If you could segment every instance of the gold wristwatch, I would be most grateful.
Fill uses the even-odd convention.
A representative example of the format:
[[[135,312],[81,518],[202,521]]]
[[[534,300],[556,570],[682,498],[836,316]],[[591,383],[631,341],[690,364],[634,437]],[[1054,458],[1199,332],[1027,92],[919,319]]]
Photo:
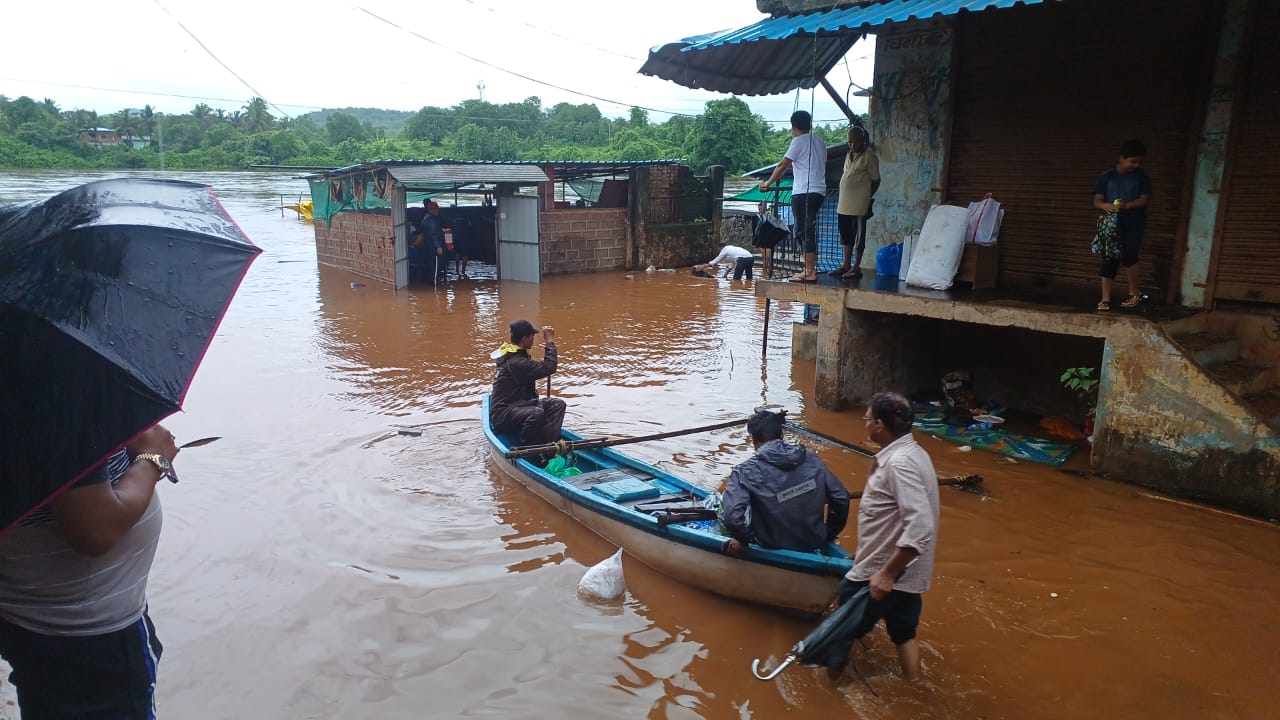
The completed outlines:
[[[132,463],[135,464],[140,461],[147,461],[151,463],[160,471],[162,479],[167,478],[176,483],[176,476],[174,475],[172,463],[164,456],[157,453],[140,453],[133,458]]]

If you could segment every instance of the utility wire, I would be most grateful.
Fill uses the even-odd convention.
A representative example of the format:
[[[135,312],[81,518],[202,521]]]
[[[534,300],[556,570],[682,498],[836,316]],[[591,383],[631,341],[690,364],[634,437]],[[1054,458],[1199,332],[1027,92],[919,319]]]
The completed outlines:
[[[602,52],[633,61],[643,62],[643,59],[621,53],[589,44],[577,39],[568,37],[547,29],[539,27],[523,20],[514,19],[509,15],[498,11],[490,7],[482,5],[474,0],[464,0],[478,9],[485,10],[504,19],[509,20],[546,34],[555,37]]]
[[[502,67],[446,46],[434,40],[402,26],[359,5],[352,5],[358,10],[362,11],[375,19],[449,52],[485,66],[536,84],[602,102],[623,107],[635,107],[652,112],[675,116],[698,117],[688,114],[636,105],[632,103],[626,103],[574,90],[537,79]]]
[[[261,98],[264,102],[274,108],[286,118],[292,118],[289,114],[285,112],[278,106],[266,99],[265,95],[257,90],[246,80],[225,63],[215,54],[192,32],[158,0],[154,0],[155,4],[159,7],[213,59],[250,90],[254,93],[255,97]]]

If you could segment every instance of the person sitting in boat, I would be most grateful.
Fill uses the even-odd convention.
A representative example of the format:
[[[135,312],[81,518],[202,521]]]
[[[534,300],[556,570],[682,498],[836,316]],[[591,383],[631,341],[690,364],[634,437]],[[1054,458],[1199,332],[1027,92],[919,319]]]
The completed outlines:
[[[735,555],[743,553],[750,542],[767,548],[812,552],[835,540],[847,523],[850,501],[847,490],[814,453],[805,447],[783,442],[782,433],[785,415],[758,410],[748,421],[747,429],[757,454],[733,469],[721,501],[721,519],[732,538],[725,543],[725,551]]]
[[[527,320],[518,320],[510,324],[510,341],[490,355],[496,362],[496,373],[490,397],[490,423],[495,433],[517,435],[521,445],[551,443],[559,440],[566,407],[565,401],[555,398],[539,398],[535,382],[553,375],[558,367],[554,328],[547,326],[540,330],[544,340],[544,360],[533,360],[528,353],[540,331]]]

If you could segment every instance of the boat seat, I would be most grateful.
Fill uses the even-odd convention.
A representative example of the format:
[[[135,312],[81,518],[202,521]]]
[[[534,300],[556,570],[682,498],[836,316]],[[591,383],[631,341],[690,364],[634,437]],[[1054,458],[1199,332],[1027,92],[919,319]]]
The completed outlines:
[[[598,483],[592,487],[592,491],[602,495],[613,502],[618,503],[655,498],[662,494],[661,489],[650,480],[643,480],[632,476],[627,478]]]
[[[588,491],[598,484],[630,479],[645,481],[654,479],[652,475],[645,472],[627,467],[613,467],[600,469],[562,478],[564,482],[569,482],[579,489]]]

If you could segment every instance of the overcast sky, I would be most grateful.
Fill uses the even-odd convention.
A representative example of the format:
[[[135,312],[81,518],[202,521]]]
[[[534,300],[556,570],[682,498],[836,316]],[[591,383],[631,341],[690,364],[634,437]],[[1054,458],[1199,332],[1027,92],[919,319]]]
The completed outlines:
[[[727,96],[690,89],[636,73],[651,47],[693,35],[748,25],[763,18],[752,0],[405,0],[304,0],[115,0],[105,3],[82,0],[35,0],[7,4],[5,38],[0,44],[0,95],[55,99],[63,110],[81,108],[106,113],[147,104],[164,113],[186,113],[199,101],[228,111],[240,108],[256,93],[275,106],[272,114],[295,116],[321,108],[372,107],[415,111],[425,105],[448,107],[479,95],[493,103],[518,102],[537,95],[545,108],[560,102],[596,104],[606,116],[623,116],[631,104],[649,108],[651,121],[664,122],[672,113],[699,114],[706,101]],[[745,98],[764,119],[784,124],[793,109],[814,109],[817,121],[843,122],[843,116],[821,88],[776,96]],[[852,82],[870,86],[872,41],[864,40],[827,76],[841,93]],[[851,97],[855,111],[866,111],[865,99]]]

